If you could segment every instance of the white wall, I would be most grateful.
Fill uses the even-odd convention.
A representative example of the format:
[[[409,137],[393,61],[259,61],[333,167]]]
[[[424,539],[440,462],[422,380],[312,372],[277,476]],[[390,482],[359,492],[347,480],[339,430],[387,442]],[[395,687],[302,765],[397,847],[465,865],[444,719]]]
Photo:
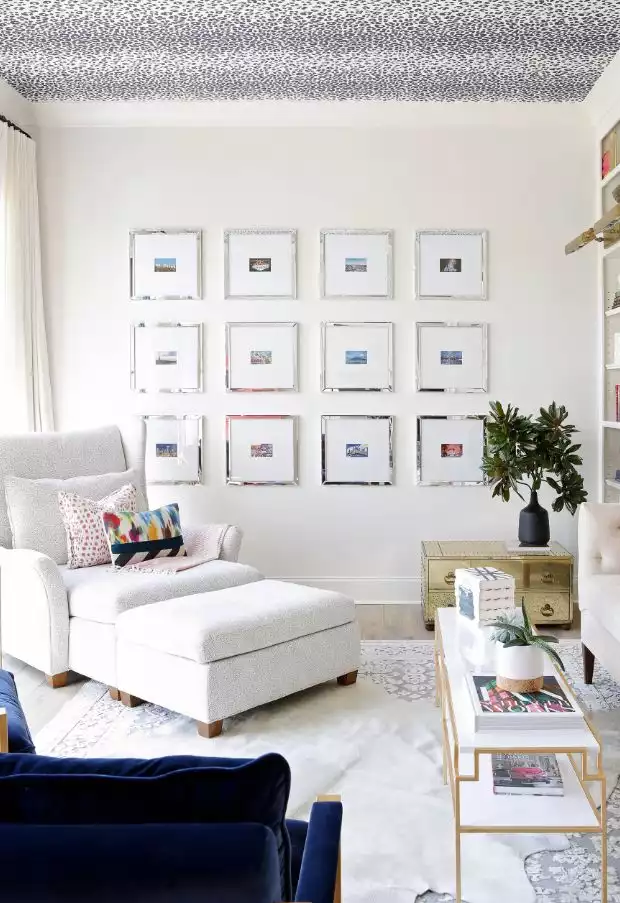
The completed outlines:
[[[488,125],[402,129],[320,128],[42,128],[39,142],[45,289],[57,424],[61,428],[114,420],[125,412],[204,412],[206,419],[205,486],[153,489],[151,501],[180,499],[184,520],[220,520],[239,523],[247,533],[242,557],[270,575],[297,577],[350,590],[365,599],[419,598],[420,541],[425,538],[509,538],[514,536],[520,503],[503,505],[485,488],[427,488],[414,486],[416,413],[484,412],[486,396],[418,396],[414,391],[414,320],[487,320],[490,324],[490,394],[531,411],[554,400],[565,403],[583,435],[587,483],[594,489],[596,394],[594,377],[596,300],[594,262],[585,253],[564,258],[564,243],[588,225],[592,215],[592,138],[584,124],[543,126],[528,128]],[[128,389],[129,321],[145,318],[206,321],[206,394],[176,398],[133,396]],[[127,235],[130,227],[202,227],[205,231],[205,300],[197,302],[128,303]],[[489,231],[490,299],[487,303],[415,302],[412,298],[412,238],[415,227],[486,227]],[[224,324],[226,320],[298,320],[301,324],[301,393],[253,398],[224,393]],[[223,301],[222,228],[257,225],[297,226],[299,298],[296,302]],[[318,229],[326,226],[395,228],[395,301],[318,301]],[[299,488],[227,487],[224,483],[224,414],[231,412],[299,413],[301,419]],[[322,395],[319,390],[320,320],[394,320],[395,324],[396,393]],[[320,413],[394,413],[396,485],[382,488],[320,486]],[[568,515],[552,516],[553,536],[575,551],[577,525]]]
[[[0,78],[0,113],[24,129],[28,128],[34,121],[33,105],[23,97],[3,79]]]

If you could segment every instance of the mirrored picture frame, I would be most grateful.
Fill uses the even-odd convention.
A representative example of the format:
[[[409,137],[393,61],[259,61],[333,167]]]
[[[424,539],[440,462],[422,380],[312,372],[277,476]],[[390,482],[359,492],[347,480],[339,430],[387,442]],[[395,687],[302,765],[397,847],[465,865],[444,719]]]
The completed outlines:
[[[381,299],[391,299],[393,295],[393,230],[357,229],[323,229],[320,233],[320,291],[322,299],[366,298]]]
[[[416,391],[423,392],[465,393],[482,393],[488,391],[488,327],[486,323],[433,322],[416,322]]]
[[[295,299],[297,294],[296,281],[297,229],[285,228],[225,229],[224,234],[224,299]]]
[[[423,230],[415,233],[415,262],[414,275],[415,297],[419,300],[459,300],[482,301],[487,299],[487,230]]]
[[[298,484],[298,415],[279,415],[261,414],[257,415],[227,415],[226,420],[226,484],[240,486],[289,486]]]
[[[202,298],[202,231],[193,229],[130,230],[129,243],[130,298],[133,301],[156,300],[196,300]]]
[[[394,418],[390,415],[322,415],[321,420],[321,463],[322,485],[388,486],[393,484],[394,463],[393,454],[393,424]]]
[[[321,391],[328,392],[367,391],[372,392],[392,392],[394,388],[393,365],[393,322],[322,322],[321,327]]]
[[[299,391],[298,373],[298,324],[294,322],[228,322],[226,326],[226,388],[228,392],[272,392]]]
[[[146,441],[145,466],[147,483],[167,485],[198,484],[202,482],[203,415],[185,414],[149,414],[142,415],[146,425]]]
[[[485,445],[485,415],[421,415],[417,417],[417,456],[416,479],[417,484],[423,486],[476,486],[485,484],[486,480],[480,468]]]
[[[202,323],[188,323],[176,322],[151,324],[141,322],[130,325],[130,383],[132,390],[141,393],[153,392],[160,393],[194,393],[203,391],[203,377],[204,331]]]

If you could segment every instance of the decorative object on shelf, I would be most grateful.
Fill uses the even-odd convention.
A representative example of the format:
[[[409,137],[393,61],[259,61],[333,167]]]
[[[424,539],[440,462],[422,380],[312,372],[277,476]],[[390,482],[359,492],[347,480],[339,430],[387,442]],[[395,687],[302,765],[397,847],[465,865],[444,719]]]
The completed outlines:
[[[203,420],[202,415],[144,415],[146,426],[146,444],[145,465],[147,482],[155,484],[199,484],[202,478],[202,442]]]
[[[291,415],[228,415],[226,419],[226,483],[232,485],[296,485],[298,481],[298,417]]]
[[[500,615],[514,611],[515,577],[496,568],[483,566],[470,568],[456,568],[455,573],[455,597],[457,609],[462,617],[482,627],[489,627]]]
[[[294,322],[232,322],[226,324],[226,389],[230,392],[298,391],[298,324]]]
[[[417,417],[417,481],[418,485],[435,486],[443,485],[460,486],[471,486],[484,484],[485,480],[481,467],[485,440],[484,415],[422,415]]]
[[[538,502],[538,492],[544,481],[558,494],[551,507],[556,513],[566,508],[573,516],[579,505],[587,499],[583,477],[576,468],[584,463],[577,453],[582,445],[573,443],[573,436],[578,430],[567,422],[568,414],[564,406],[557,406],[554,401],[547,409],[541,408],[537,417],[521,414],[518,407],[507,405],[505,409],[500,402],[492,402],[486,422],[486,447],[484,451],[482,468],[493,490],[493,497],[498,496],[507,503],[513,491],[523,499],[519,486],[525,487],[530,492],[530,501],[520,513],[518,537],[522,546],[544,546],[549,542],[550,534],[548,513]]]
[[[487,232],[483,230],[423,230],[415,233],[415,298],[432,300],[439,299],[486,300],[487,296]]]
[[[393,364],[392,359],[393,337],[393,324],[389,322],[354,322],[342,323],[322,322],[321,327],[321,391],[326,392],[351,391],[393,391]]]
[[[203,325],[199,323],[165,323],[147,324],[142,322],[131,325],[131,336],[130,353],[131,389],[140,392],[185,393],[203,391]]]
[[[246,298],[271,299],[296,299],[296,259],[297,231],[293,229],[258,228],[256,229],[227,229],[224,233],[224,295],[225,299]]]
[[[547,654],[560,669],[564,671],[564,665],[558,653],[552,646],[560,641],[554,636],[534,633],[525,609],[499,616],[493,624],[492,640],[498,644],[497,657],[497,673],[496,684],[498,689],[514,693],[526,693],[539,692],[543,689],[545,663],[543,654]]]
[[[603,179],[615,168],[617,159],[617,145],[616,126],[603,138],[601,145],[601,178]]]
[[[391,230],[353,229],[325,229],[320,232],[320,275],[321,295],[322,299],[359,298],[391,299],[393,295],[393,267],[392,254],[393,234]]]
[[[417,346],[416,373],[416,390],[424,392],[441,392],[470,393],[487,391],[488,366],[487,361],[487,323],[462,323],[418,322],[416,326]]]
[[[393,417],[384,415],[325,415],[321,417],[322,433],[322,485],[345,485],[382,486],[391,485],[393,481]]]
[[[130,234],[130,300],[168,300],[201,299],[201,230],[132,230]]]

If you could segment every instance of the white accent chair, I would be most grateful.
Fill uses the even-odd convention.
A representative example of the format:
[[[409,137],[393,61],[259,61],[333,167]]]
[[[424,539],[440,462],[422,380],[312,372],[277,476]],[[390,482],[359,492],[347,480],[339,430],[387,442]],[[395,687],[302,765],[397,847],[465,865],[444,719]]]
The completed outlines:
[[[118,697],[117,685],[115,623],[119,614],[132,608],[173,598],[223,589],[261,580],[262,576],[255,568],[237,563],[242,537],[239,528],[229,527],[225,535],[219,559],[174,575],[115,573],[110,564],[74,570],[58,564],[46,554],[27,548],[13,548],[4,490],[4,478],[9,475],[36,480],[49,478],[62,479],[108,473],[120,473],[133,468],[146,499],[144,474],[145,426],[141,418],[134,418],[124,427],[112,426],[80,431],[0,436],[0,556],[2,635],[2,651],[44,672],[51,686],[63,686],[70,670],[108,684],[113,696]],[[189,550],[202,529],[182,527]]]
[[[578,597],[581,614],[581,632],[585,683],[592,683],[595,660],[599,661],[612,675],[616,680],[620,682],[620,504],[585,503],[580,506],[578,525]]]

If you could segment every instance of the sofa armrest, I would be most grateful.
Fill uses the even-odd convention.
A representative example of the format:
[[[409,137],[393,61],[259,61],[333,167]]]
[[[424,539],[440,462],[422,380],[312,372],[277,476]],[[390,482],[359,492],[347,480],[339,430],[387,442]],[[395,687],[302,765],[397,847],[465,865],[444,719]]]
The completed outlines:
[[[340,881],[340,845],[343,809],[341,802],[329,800],[314,803],[311,810],[302,861],[299,880],[295,899],[301,903],[340,903],[341,898]]]
[[[234,562],[238,560],[243,534],[239,527],[230,525],[207,524],[198,526],[183,527],[183,534],[188,553],[204,554],[210,551],[219,540],[223,530],[223,537],[221,542],[220,559]]]
[[[69,625],[68,600],[61,573],[55,562],[47,555],[28,549],[1,549],[0,554],[0,582],[2,629],[1,639],[3,651],[50,675],[68,671]]]

